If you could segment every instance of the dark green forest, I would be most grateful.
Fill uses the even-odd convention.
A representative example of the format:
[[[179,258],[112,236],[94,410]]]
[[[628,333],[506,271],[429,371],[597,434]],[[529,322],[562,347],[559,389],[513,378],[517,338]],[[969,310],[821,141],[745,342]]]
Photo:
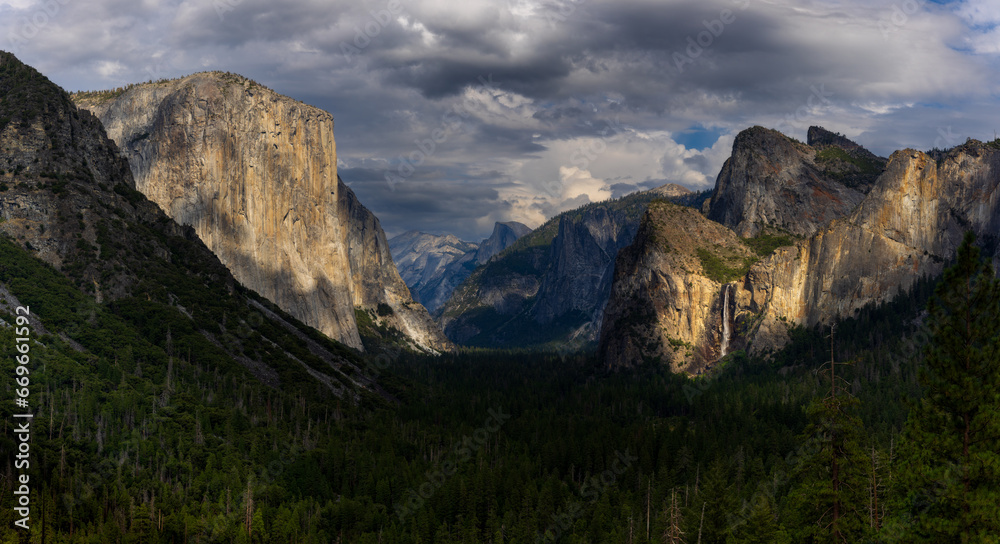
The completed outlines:
[[[302,375],[284,375],[281,389],[266,387],[239,366],[198,344],[200,336],[167,308],[126,301],[59,311],[84,296],[63,276],[9,242],[3,242],[0,282],[58,332],[40,336],[32,349],[31,396],[33,406],[31,531],[13,531],[13,403],[3,403],[3,542],[405,542],[726,543],[805,542],[996,542],[998,486],[998,286],[969,238],[942,279],[925,278],[888,304],[867,308],[832,328],[793,329],[791,345],[764,358],[734,352],[712,375],[691,379],[652,365],[627,372],[609,373],[589,354],[472,350],[436,357],[405,354],[368,360],[363,366],[387,394],[363,396],[359,403],[340,401]],[[0,326],[3,373],[15,375],[15,329]]]

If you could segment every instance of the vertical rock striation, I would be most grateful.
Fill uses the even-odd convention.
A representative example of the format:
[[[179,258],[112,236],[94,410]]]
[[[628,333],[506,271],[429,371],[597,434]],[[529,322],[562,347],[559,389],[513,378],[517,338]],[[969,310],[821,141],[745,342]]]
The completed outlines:
[[[722,286],[706,284],[711,274],[704,259],[699,275],[676,249],[690,243],[692,225],[699,225],[699,218],[687,218],[684,225],[651,207],[633,244],[620,253],[601,335],[601,349],[608,367],[627,366],[658,359],[681,371],[695,371],[722,355],[747,347],[751,352],[765,352],[787,344],[790,325],[826,325],[838,318],[849,317],[868,304],[887,302],[925,275],[938,276],[968,230],[975,231],[987,257],[1000,265],[1000,140],[986,144],[973,140],[948,151],[930,155],[910,149],[895,152],[884,165],[859,147],[853,148],[836,135],[810,129],[816,146],[833,146],[853,158],[845,163],[857,166],[857,161],[879,162],[879,166],[855,171],[840,165],[862,179],[876,169],[881,173],[852,210],[822,226],[808,212],[820,201],[798,203],[806,208],[800,232],[817,231],[775,251],[729,279],[736,280]],[[715,195],[728,195],[711,206],[727,202],[779,202],[788,193],[785,184],[774,182],[774,170],[760,169],[738,172],[731,168],[740,161],[730,158],[728,176],[720,175],[720,184],[729,179],[743,180],[741,186],[716,187]],[[756,149],[745,142],[734,146],[734,153],[752,157],[773,156],[773,151]],[[721,218],[753,234],[755,222],[727,215]],[[782,145],[790,152],[797,149],[794,142]],[[706,248],[702,233],[693,238]],[[718,324],[718,337],[712,338],[713,324]],[[766,146],[773,137],[757,141]],[[738,206],[734,210],[763,210]],[[719,233],[717,245],[726,237]]]
[[[119,93],[77,94],[75,102],[98,116],[129,162],[138,188],[180,224],[190,225],[239,281],[306,323],[351,346],[362,349],[354,309],[373,310],[383,303],[393,310],[377,312],[382,324],[401,330],[418,349],[438,351],[449,345],[424,308],[413,302],[393,263],[379,222],[338,178],[332,115],[281,95],[239,76],[214,72],[197,74],[173,81],[137,85]]]
[[[849,316],[869,303],[885,302],[909,287],[923,275],[935,276],[941,272],[968,230],[975,232],[995,265],[1000,259],[1000,248],[997,243],[1000,209],[998,186],[1000,182],[1000,151],[993,146],[971,141],[935,158],[911,148],[895,152],[872,190],[854,212],[794,247],[781,250],[751,269],[739,298],[741,305],[761,318],[760,328],[753,332],[752,345],[755,351],[778,347],[786,341],[784,322],[810,326]]]
[[[632,242],[647,205],[656,199],[669,198],[693,200],[696,195],[678,185],[670,184],[659,188],[631,194],[616,200],[589,204],[554,217],[473,272],[456,290],[439,312],[441,323],[450,339],[458,343],[487,347],[514,347],[535,346],[564,349],[590,344],[597,339],[609,294],[618,251]]]

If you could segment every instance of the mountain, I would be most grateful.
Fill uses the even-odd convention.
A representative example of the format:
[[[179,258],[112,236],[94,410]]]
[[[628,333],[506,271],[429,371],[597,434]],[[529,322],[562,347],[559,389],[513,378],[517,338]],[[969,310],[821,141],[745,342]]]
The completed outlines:
[[[532,229],[521,223],[512,221],[510,222],[496,222],[492,234],[480,243],[473,260],[477,265],[481,265],[487,262],[493,257],[509,247],[520,238],[530,233]]]
[[[697,210],[663,201],[654,201],[649,205],[633,242],[618,253],[611,293],[604,313],[600,341],[600,355],[605,364],[612,367],[658,359],[670,364],[673,371],[696,372],[708,363],[726,355],[729,350],[733,321],[729,318],[733,307],[732,288],[725,283],[749,267],[757,256],[733,231],[702,216]]]
[[[349,415],[387,409],[403,391],[376,381],[381,364],[318,332],[240,284],[190,227],[177,224],[138,190],[128,165],[96,116],[75,106],[67,93],[7,52],[0,52],[0,345],[5,373],[18,377],[18,406],[9,401],[2,409],[6,418],[28,414],[16,425],[31,436],[19,449],[11,434],[0,442],[8,473],[31,491],[17,496],[10,485],[0,495],[4,540],[122,542],[180,542],[188,538],[207,541],[239,534],[244,518],[257,536],[264,524],[270,529],[280,508],[305,509],[307,500],[334,504],[328,489],[345,489],[329,472],[318,477],[315,469],[328,451],[345,451],[337,441],[355,431],[340,422]],[[237,521],[235,504],[246,505]],[[15,519],[31,529],[15,529]]]
[[[127,159],[138,189],[181,225],[189,225],[239,281],[292,315],[351,347],[363,349],[362,336],[394,338],[413,348],[430,351],[449,350],[449,344],[423,307],[415,303],[394,265],[379,220],[359,202],[352,191],[338,177],[332,115],[276,93],[248,79],[228,73],[208,72],[168,81],[142,84],[108,92],[74,94],[76,105],[95,113]]]
[[[440,236],[413,231],[402,234],[389,240],[390,250],[402,277],[416,300],[422,304],[431,312],[437,311],[448,299],[456,287],[470,275],[474,269],[505,249],[532,230],[519,222],[497,222],[490,237],[478,244],[462,241],[452,235]]]
[[[668,188],[635,193],[616,200],[591,204],[558,215],[516,242],[470,275],[437,314],[450,340],[460,344],[495,347],[553,346],[580,345],[596,340],[604,307],[610,293],[615,255],[631,242],[639,226],[640,219],[648,203],[662,197],[662,191],[678,192],[679,197],[692,198],[693,193]]]
[[[409,288],[414,298],[432,312],[438,309],[451,294],[454,289],[474,269],[473,259],[479,244],[463,241],[452,235],[439,236],[415,231],[410,231],[389,239],[390,251],[402,278]]]
[[[824,168],[824,173],[847,186],[867,193],[874,184],[880,174],[886,167],[887,159],[876,155],[855,142],[838,133],[832,132],[817,126],[810,126],[807,132],[807,144],[817,151],[817,162]]]
[[[31,308],[38,333],[52,335],[38,348],[40,357],[80,353],[93,364],[113,358],[115,367],[130,372],[145,364],[150,375],[169,376],[166,358],[182,354],[188,363],[244,380],[258,381],[270,388],[319,387],[347,400],[378,387],[360,372],[362,362],[346,347],[327,338],[241,286],[191,229],[177,224],[137,190],[129,168],[95,116],[74,106],[68,94],[8,53],[0,52],[0,181],[0,250],[4,255],[0,269],[0,288],[9,310],[23,303]]]
[[[883,170],[884,162],[848,140],[817,127],[808,130],[813,146],[793,140],[777,131],[753,126],[737,135],[730,158],[723,165],[711,197],[702,209],[707,217],[731,228],[740,236],[752,237],[762,233],[788,233],[799,236],[809,236],[835,219],[847,215],[863,198],[870,187],[869,182]]]
[[[745,241],[765,256],[742,271],[730,266],[720,289],[697,304],[690,303],[690,295],[674,286],[690,281],[688,272],[679,269],[656,240],[673,238],[679,227],[648,213],[641,229],[648,232],[620,255],[612,298],[601,335],[601,350],[609,367],[630,366],[656,356],[690,373],[712,363],[725,351],[746,349],[753,353],[768,353],[787,344],[791,326],[813,327],[856,315],[864,308],[889,301],[924,277],[937,277],[968,229],[976,233],[985,253],[995,264],[1000,263],[1000,246],[997,233],[1000,226],[1000,141],[984,143],[973,140],[934,157],[911,149],[894,152],[872,187],[850,212],[802,239],[767,235]],[[780,195],[785,189],[756,179],[769,174],[753,170],[741,176],[748,190],[767,188]],[[683,338],[691,336],[694,358],[675,357],[676,347]],[[730,329],[726,350],[722,350],[722,335],[698,331]],[[753,150],[734,145],[734,154],[753,154]],[[768,200],[758,192],[755,198]],[[772,193],[772,202],[781,199]],[[671,327],[680,321],[680,330]]]
[[[762,325],[748,330],[747,338],[755,351],[777,348],[787,342],[785,322],[810,326],[828,323],[836,316],[851,316],[870,303],[885,302],[924,276],[937,277],[969,229],[977,234],[985,256],[1000,265],[998,235],[1000,224],[1000,142],[984,143],[973,140],[943,153],[938,159],[908,148],[892,154],[885,172],[853,213],[793,247],[780,251],[751,270],[737,295],[738,311],[758,315]]]
[[[697,194],[691,191],[685,187],[674,183],[669,183],[664,185],[650,189],[648,192],[664,198],[682,198]]]

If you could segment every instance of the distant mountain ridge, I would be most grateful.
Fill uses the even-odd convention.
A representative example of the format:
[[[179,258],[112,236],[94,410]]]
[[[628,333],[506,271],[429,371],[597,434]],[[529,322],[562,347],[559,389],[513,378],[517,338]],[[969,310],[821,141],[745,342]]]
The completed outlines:
[[[479,244],[474,260],[478,266],[485,263],[510,246],[520,238],[531,232],[530,228],[523,224],[515,221],[508,222],[499,222],[495,223],[493,231],[489,237]]]
[[[634,193],[616,200],[591,204],[557,215],[473,272],[436,314],[450,339],[459,344],[489,347],[554,347],[589,344],[596,341],[606,302],[610,292],[614,261],[618,251],[632,241],[646,206],[667,194],[676,194],[673,198],[700,204],[699,195],[673,183],[662,188]]]
[[[407,232],[389,240],[390,250],[402,277],[416,300],[422,304],[432,313],[438,310],[447,300],[457,286],[469,276],[476,267],[483,264],[532,230],[519,222],[497,222],[490,237],[478,244],[460,240],[453,235],[435,235],[414,231]]]

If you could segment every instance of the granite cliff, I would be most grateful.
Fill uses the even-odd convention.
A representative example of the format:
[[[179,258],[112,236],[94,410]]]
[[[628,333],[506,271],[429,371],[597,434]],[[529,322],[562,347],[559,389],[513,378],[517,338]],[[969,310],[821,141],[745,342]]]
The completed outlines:
[[[74,368],[96,373],[105,372],[92,366],[100,357],[127,373],[167,376],[161,400],[166,404],[174,359],[188,371],[193,368],[243,382],[252,377],[272,388],[309,388],[344,399],[359,400],[365,392],[386,395],[363,370],[364,365],[354,352],[322,335],[241,286],[190,227],[177,224],[137,189],[129,167],[97,117],[73,104],[70,95],[8,53],[0,52],[0,199],[0,249],[5,256],[0,267],[0,296],[8,306],[19,297],[40,320],[37,330],[53,334],[37,347],[55,362],[54,350],[80,354]],[[151,398],[148,390],[140,395]]]
[[[409,288],[414,299],[433,312],[443,304],[457,285],[469,275],[474,265],[470,263],[479,245],[464,241],[453,235],[440,236],[416,231],[409,231],[389,239],[390,250],[402,278]]]
[[[515,221],[509,222],[496,222],[493,231],[489,237],[485,239],[479,244],[474,256],[473,260],[477,266],[484,264],[510,246],[520,238],[530,233],[531,229],[525,225]]]
[[[1000,152],[995,143],[985,144],[972,140],[935,158],[912,148],[895,152],[875,186],[854,212],[791,248],[781,250],[751,269],[737,296],[739,311],[756,317],[761,326],[748,330],[747,336],[754,352],[777,347],[786,342],[785,323],[811,326],[851,315],[867,304],[887,301],[923,275],[938,276],[968,230],[974,231],[995,266],[1000,260],[997,237],[1000,220]]]
[[[138,190],[158,204],[174,221],[191,227],[241,283],[268,298],[295,317],[354,348],[363,348],[358,319],[369,325],[368,331],[397,329],[412,347],[428,351],[448,350],[449,344],[423,307],[414,302],[393,263],[379,221],[338,177],[332,115],[278,94],[240,76],[212,71],[169,81],[136,85],[117,92],[74,94],[75,103],[96,115],[128,161]]]
[[[677,260],[661,241],[685,240],[681,227],[648,213],[633,245],[621,253],[601,336],[601,350],[609,367],[630,366],[652,358],[673,364],[677,370],[693,372],[736,349],[764,352],[782,347],[788,340],[788,327],[826,325],[840,317],[849,317],[868,304],[886,302],[923,276],[938,276],[968,230],[976,233],[987,257],[1000,264],[1000,246],[997,236],[1000,218],[1000,142],[983,143],[971,139],[965,144],[933,156],[910,149],[895,152],[886,162],[880,174],[852,209],[824,225],[805,219],[816,232],[799,238],[769,236],[743,239],[763,255],[744,270],[728,269],[732,277],[711,296],[706,295],[700,303],[692,302],[691,290],[679,290],[676,285],[693,285],[688,271],[678,269]],[[746,172],[733,169],[740,162],[730,159],[719,183],[731,178],[746,180],[741,187],[754,193],[757,201],[781,201],[788,188],[773,183],[773,173],[750,165]],[[842,141],[813,142],[819,146],[837,145],[839,150],[873,161],[862,148],[852,149]],[[768,150],[755,151],[744,142],[734,146],[734,154],[767,156]],[[678,357],[676,347],[684,340],[692,343],[694,358]],[[723,192],[746,200],[732,184]],[[731,331],[729,335],[704,334],[713,329]],[[748,224],[738,220],[734,225],[737,235]],[[806,151],[792,141],[785,148]],[[819,138],[831,139],[828,135],[812,131]]]
[[[634,365],[644,361],[660,361],[671,366],[674,371],[698,372],[735,348],[732,313],[735,304],[733,279],[754,260],[755,254],[730,229],[703,217],[696,209],[656,200],[649,205],[633,242],[618,253],[611,293],[605,310],[600,341],[600,351],[605,364],[613,367]]]

